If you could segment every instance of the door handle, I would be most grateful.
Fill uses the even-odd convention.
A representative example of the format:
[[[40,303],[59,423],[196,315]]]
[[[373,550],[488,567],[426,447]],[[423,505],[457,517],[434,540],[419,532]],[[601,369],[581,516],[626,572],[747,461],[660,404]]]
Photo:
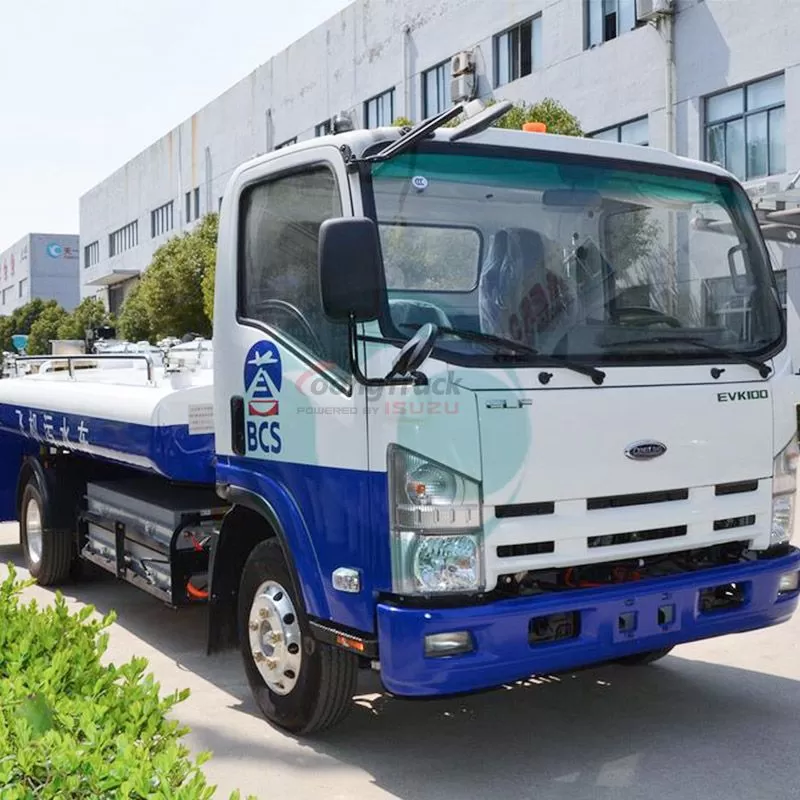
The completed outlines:
[[[230,400],[231,432],[232,449],[235,454],[242,456],[246,454],[244,419],[244,398],[241,396],[232,396]]]

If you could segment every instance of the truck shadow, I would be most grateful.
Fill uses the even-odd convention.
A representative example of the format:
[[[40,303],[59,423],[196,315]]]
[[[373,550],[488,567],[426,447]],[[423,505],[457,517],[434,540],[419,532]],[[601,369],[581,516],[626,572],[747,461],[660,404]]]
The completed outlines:
[[[800,715],[800,681],[674,655],[653,666],[640,669],[606,666],[565,675],[534,678],[484,694],[425,702],[403,701],[381,693],[374,676],[365,675],[352,715],[335,730],[311,739],[295,740],[250,722],[240,731],[219,728],[211,717],[191,723],[193,745],[213,751],[216,760],[236,760],[240,786],[246,779],[261,787],[271,769],[318,775],[317,789],[301,797],[350,797],[334,793],[331,776],[345,764],[351,770],[353,797],[391,796],[409,800],[532,798],[539,800],[595,800],[602,798],[677,800],[698,797],[731,800],[794,800],[800,787],[800,767],[796,754]],[[115,608],[118,625],[169,660],[231,694],[237,711],[261,719],[245,681],[237,651],[205,656],[205,608],[170,609],[140,591],[101,574],[60,588],[66,598],[93,605],[101,614]],[[0,561],[22,564],[18,547],[0,546]],[[739,640],[742,649],[753,646],[746,635]],[[796,634],[795,622],[782,629]],[[349,784],[340,777],[336,788]],[[263,797],[263,788],[249,789]],[[798,646],[787,639],[787,649]]]

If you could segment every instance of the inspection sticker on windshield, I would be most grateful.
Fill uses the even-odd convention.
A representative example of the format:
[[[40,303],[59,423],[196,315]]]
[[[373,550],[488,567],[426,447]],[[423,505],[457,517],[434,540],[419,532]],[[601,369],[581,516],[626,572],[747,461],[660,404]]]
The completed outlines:
[[[417,175],[412,178],[412,184],[417,190],[422,191],[428,187],[429,183],[428,179],[426,177]]]

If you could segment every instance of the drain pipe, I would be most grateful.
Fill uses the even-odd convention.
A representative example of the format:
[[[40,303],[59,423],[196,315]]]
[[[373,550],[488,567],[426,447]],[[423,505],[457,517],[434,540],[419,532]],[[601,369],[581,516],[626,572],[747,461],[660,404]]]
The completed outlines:
[[[411,28],[407,22],[402,29],[402,55],[403,63],[402,67],[403,85],[403,99],[404,97],[403,115],[409,119],[413,120],[410,107],[410,90],[409,69],[410,38]],[[396,114],[395,116],[401,116]]]
[[[674,27],[674,17],[671,10],[662,16],[666,48],[665,81],[665,95],[666,151],[675,153],[676,126],[675,121],[675,50]]]

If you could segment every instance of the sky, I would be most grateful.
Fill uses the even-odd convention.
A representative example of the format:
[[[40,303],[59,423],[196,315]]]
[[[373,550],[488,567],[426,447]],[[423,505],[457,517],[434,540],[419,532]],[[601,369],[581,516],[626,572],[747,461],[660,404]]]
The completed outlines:
[[[161,136],[288,45],[348,5],[351,0],[222,0],[0,0],[3,39],[0,49],[0,252],[29,232],[78,233],[78,198]]]

